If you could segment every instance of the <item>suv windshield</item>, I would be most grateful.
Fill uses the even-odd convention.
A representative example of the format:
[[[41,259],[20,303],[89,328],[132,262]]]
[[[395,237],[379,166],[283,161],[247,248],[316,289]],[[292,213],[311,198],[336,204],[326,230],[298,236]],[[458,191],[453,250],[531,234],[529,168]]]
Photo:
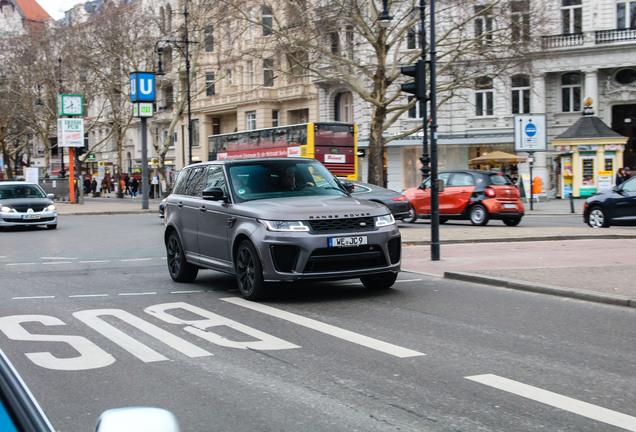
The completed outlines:
[[[346,193],[333,175],[320,163],[311,161],[307,162],[294,160],[286,161],[271,161],[263,160],[229,166],[229,174],[233,193],[239,202],[252,200],[298,196],[337,195],[345,195]]]
[[[32,198],[46,198],[46,196],[42,190],[38,187],[34,185],[25,184],[15,185],[17,184],[9,185],[0,185],[0,199],[9,199]]]

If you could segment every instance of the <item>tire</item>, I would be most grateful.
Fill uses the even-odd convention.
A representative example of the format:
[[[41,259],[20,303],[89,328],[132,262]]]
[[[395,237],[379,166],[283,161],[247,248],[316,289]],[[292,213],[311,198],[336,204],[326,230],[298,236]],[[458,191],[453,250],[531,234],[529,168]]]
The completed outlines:
[[[398,274],[391,272],[386,272],[388,273],[377,274],[366,276],[361,277],[360,279],[362,283],[366,288],[376,290],[388,289],[393,285],[397,278]]]
[[[409,206],[409,215],[404,218],[403,219],[404,222],[409,223],[415,223],[418,218],[415,209],[412,207],[414,206]]]
[[[598,206],[594,206],[590,211],[588,217],[588,225],[593,228],[609,228],[609,222],[606,214],[604,210]]]
[[[240,293],[246,299],[254,301],[261,299],[265,296],[266,290],[266,285],[263,280],[262,264],[258,255],[252,243],[248,240],[244,240],[239,246],[235,258],[235,267],[236,277]]]
[[[439,217],[439,223],[441,224],[445,224],[449,219],[445,217]]]
[[[46,225],[47,229],[52,230],[56,229],[57,228],[57,224],[52,224],[50,225]]]
[[[516,226],[520,223],[521,219],[522,218],[507,218],[503,219],[503,221],[506,226]]]
[[[483,226],[487,224],[489,220],[489,216],[488,212],[484,206],[480,204],[476,204],[470,209],[469,213],[469,217],[472,224],[478,226]]]
[[[166,243],[167,263],[169,272],[172,279],[177,282],[190,282],[194,281],[198,273],[198,267],[187,262],[180,240],[176,232],[171,232]]]

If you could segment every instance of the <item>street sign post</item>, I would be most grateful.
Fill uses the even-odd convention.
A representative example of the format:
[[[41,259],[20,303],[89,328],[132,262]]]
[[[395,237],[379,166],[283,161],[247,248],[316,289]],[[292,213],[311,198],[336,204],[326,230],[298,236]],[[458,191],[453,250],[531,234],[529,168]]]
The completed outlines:
[[[516,152],[526,152],[547,151],[547,139],[546,114],[534,114],[532,115],[514,115],[514,140]]]
[[[152,72],[143,72],[135,71],[130,74],[130,99],[133,104],[133,115],[140,118],[141,127],[142,173],[142,180],[141,184],[142,192],[142,209],[148,209],[149,184],[147,154],[147,126],[146,119],[153,116],[152,104],[155,100],[155,74]]]

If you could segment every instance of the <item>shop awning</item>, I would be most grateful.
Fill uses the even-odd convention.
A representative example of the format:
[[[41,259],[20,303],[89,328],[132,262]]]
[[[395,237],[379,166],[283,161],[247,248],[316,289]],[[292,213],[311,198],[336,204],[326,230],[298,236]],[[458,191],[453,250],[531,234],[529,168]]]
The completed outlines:
[[[471,164],[489,164],[512,163],[522,163],[527,161],[527,158],[513,154],[500,151],[494,151],[472,159],[470,161]]]

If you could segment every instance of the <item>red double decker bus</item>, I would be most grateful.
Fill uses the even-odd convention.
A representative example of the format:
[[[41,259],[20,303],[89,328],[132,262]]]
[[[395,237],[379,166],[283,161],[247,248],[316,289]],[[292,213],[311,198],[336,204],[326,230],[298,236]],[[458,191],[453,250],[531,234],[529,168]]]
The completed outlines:
[[[310,123],[246,131],[226,134],[212,135],[208,137],[209,147],[209,160],[248,158],[287,157],[302,157],[313,158],[321,162],[336,176],[353,180],[357,180],[357,126],[353,124],[330,122]]]

